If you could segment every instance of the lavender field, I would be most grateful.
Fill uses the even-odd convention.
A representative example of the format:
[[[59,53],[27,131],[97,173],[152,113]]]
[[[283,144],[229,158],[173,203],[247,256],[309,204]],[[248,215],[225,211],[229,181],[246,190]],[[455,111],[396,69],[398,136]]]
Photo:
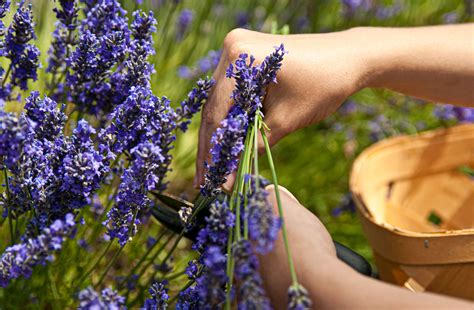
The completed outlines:
[[[251,173],[259,174],[271,181],[276,168],[279,183],[287,188],[326,225],[332,237],[372,261],[372,253],[362,232],[348,188],[348,179],[352,162],[369,145],[386,138],[474,121],[474,110],[420,100],[386,90],[364,89],[348,99],[335,114],[319,123],[289,135],[272,148],[273,163],[256,156],[254,139],[263,126],[259,102],[264,96],[266,87],[277,80],[280,66],[285,66],[285,47],[276,47],[263,64],[249,64],[244,56],[228,74],[245,88],[249,76],[258,89],[250,100],[255,108],[232,110],[224,128],[241,126],[242,132],[219,132],[215,141],[235,140],[237,145],[213,147],[211,167],[218,177],[208,178],[201,191],[204,198],[196,206],[206,205],[221,192],[217,189],[230,171],[239,169],[242,189],[226,200],[214,203],[208,218],[195,243],[166,228],[153,217],[151,210],[160,204],[154,194],[166,191],[191,201],[199,192],[193,186],[201,107],[214,83],[212,74],[218,63],[224,38],[232,29],[243,28],[270,33],[325,33],[361,26],[416,26],[474,22],[474,3],[470,0],[314,0],[210,1],[148,0],[14,1],[0,0],[0,209],[0,309],[61,309],[65,308],[104,309],[143,308],[152,309],[200,309],[204,303],[230,307],[239,298],[245,301],[238,309],[253,309],[243,290],[233,294],[232,276],[255,287],[261,287],[256,256],[268,253],[282,224],[272,215],[264,191],[260,192],[264,180]],[[264,222],[268,230],[260,231],[261,224],[239,214],[233,200],[242,198],[262,207],[254,216]],[[252,296],[261,304],[268,302],[259,290]],[[232,95],[237,107],[243,95],[236,90]],[[215,221],[237,229],[230,234]],[[238,251],[246,255],[235,255],[230,264],[225,258]],[[218,160],[229,153],[233,159],[223,163]],[[304,289],[294,285],[295,293],[304,296]],[[184,225],[195,216],[190,210]],[[237,158],[243,152],[239,168]],[[219,252],[227,247],[227,256]]]

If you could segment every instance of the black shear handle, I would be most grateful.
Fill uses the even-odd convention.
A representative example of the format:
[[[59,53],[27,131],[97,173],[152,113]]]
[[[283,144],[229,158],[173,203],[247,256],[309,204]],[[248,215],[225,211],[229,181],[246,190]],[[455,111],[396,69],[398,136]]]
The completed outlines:
[[[339,259],[351,267],[358,272],[364,275],[376,278],[378,276],[374,273],[370,264],[366,259],[354,251],[347,247],[341,244],[336,241],[333,241],[335,246],[338,259]]]

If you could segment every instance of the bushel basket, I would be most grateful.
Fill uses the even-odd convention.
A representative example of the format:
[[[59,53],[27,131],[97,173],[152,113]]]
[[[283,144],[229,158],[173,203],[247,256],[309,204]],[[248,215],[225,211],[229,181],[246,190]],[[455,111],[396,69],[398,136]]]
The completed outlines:
[[[471,174],[474,167],[474,125],[461,125],[451,128],[438,130],[417,135],[392,138],[378,143],[367,149],[358,157],[353,166],[350,184],[364,231],[374,252],[374,258],[382,280],[404,286],[413,291],[429,291],[474,300],[474,179]]]

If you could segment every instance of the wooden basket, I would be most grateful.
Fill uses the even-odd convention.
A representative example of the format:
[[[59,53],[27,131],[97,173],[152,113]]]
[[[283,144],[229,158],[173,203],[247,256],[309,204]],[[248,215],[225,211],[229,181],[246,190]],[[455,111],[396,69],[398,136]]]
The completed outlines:
[[[366,150],[356,159],[352,169],[350,184],[364,231],[373,249],[375,262],[382,280],[404,286],[414,291],[429,291],[474,300],[474,179],[467,174],[460,171],[460,167],[474,168],[474,124],[459,126],[425,133],[414,136],[401,136],[377,143]]]

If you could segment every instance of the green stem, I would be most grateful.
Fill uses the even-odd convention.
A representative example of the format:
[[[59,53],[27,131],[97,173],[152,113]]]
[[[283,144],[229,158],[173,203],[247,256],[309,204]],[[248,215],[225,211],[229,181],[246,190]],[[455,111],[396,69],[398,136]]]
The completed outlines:
[[[232,247],[233,241],[237,241],[241,239],[240,216],[240,195],[243,191],[245,183],[244,176],[249,173],[249,162],[252,149],[252,136],[253,126],[247,133],[244,145],[244,152],[241,156],[241,162],[240,162],[236,179],[237,184],[234,185],[234,191],[231,198],[230,205],[230,209],[233,210],[235,206],[236,221],[233,234],[229,231],[229,237],[227,247],[227,272],[228,280],[226,294],[226,298],[225,309],[231,309],[231,292],[233,284],[233,276],[235,264],[232,254]],[[235,237],[235,240],[232,239],[234,233]]]
[[[144,266],[138,274],[139,274],[139,277],[137,278],[141,278],[146,271],[150,265],[152,265],[159,255],[163,250],[165,248],[169,241],[171,241],[174,236],[173,234],[170,234],[169,238],[164,242],[153,256],[149,262]]]
[[[1,85],[3,89],[3,87],[4,87],[9,74],[10,74],[12,68],[12,64],[11,62],[5,74]]]
[[[126,279],[128,279],[133,276],[133,275],[137,269],[139,269],[148,256],[159,243],[166,233],[167,232],[163,232],[157,239],[155,242],[146,252],[140,259],[138,263],[134,266],[127,276]]]
[[[13,246],[15,241],[14,234],[12,219],[12,215],[11,206],[8,206],[8,217],[10,233],[11,241],[11,243]],[[7,200],[9,203],[10,199],[10,191],[8,177],[7,169],[5,167],[4,172],[4,177],[6,186],[6,190]]]
[[[119,255],[123,249],[125,245],[121,247],[116,251],[116,252],[111,260],[102,274],[98,282],[97,282],[95,286],[100,286],[101,282],[102,283],[108,272],[115,262]]]
[[[110,240],[107,246],[101,255],[95,262],[91,268],[79,279],[79,282],[76,287],[78,289],[83,282],[92,272],[98,265],[108,252],[113,242],[113,240]]]
[[[54,309],[62,309],[62,308],[58,291],[53,275],[52,276],[51,266],[48,266],[48,278],[50,285],[53,298]]]
[[[180,272],[178,272],[170,275],[166,277],[164,277],[164,280],[170,281],[175,279],[181,277],[181,276],[186,274],[186,270]]]
[[[266,136],[264,128],[260,129],[265,147],[266,152],[268,159],[269,166],[271,171],[275,189],[275,193],[278,207],[279,215],[281,219],[282,234],[286,253],[289,266],[290,270],[290,273],[293,285],[298,286],[298,282],[297,277],[295,270],[290,248],[283,214],[283,210],[281,200],[277,176],[269,144],[268,140]]]

